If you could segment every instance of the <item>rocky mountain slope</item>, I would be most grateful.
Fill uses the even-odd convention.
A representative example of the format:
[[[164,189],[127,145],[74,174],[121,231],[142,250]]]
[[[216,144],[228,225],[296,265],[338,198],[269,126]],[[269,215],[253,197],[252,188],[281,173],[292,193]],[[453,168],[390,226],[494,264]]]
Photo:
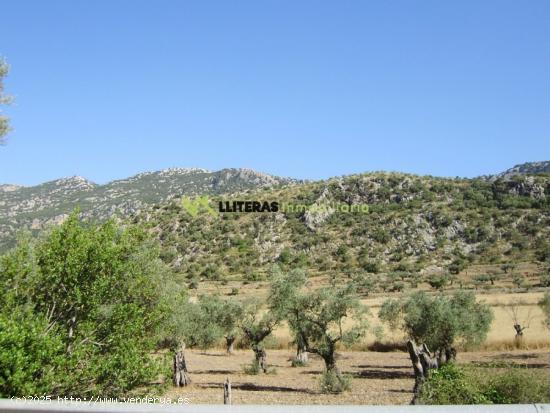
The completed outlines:
[[[478,247],[468,242],[478,230],[501,236],[500,232],[489,229],[495,218],[482,223],[477,220],[494,211],[498,216],[503,211],[509,213],[511,208],[522,216],[527,211],[534,212],[537,222],[544,222],[544,215],[532,205],[546,205],[548,197],[548,176],[529,174],[548,171],[550,162],[534,162],[517,166],[490,178],[451,180],[410,175],[376,173],[312,182],[305,182],[272,176],[247,169],[225,169],[213,172],[202,169],[173,169],[144,173],[100,186],[81,177],[65,178],[30,187],[0,184],[0,252],[12,246],[18,229],[27,228],[36,233],[49,226],[61,222],[77,205],[85,217],[101,220],[114,216],[122,219],[133,216],[139,221],[146,221],[159,232],[168,256],[174,255],[174,266],[189,256],[189,250],[182,250],[189,246],[197,257],[211,250],[177,234],[186,224],[185,212],[179,207],[178,218],[169,218],[174,206],[181,196],[232,194],[259,190],[255,197],[273,201],[296,201],[320,204],[339,200],[349,204],[368,203],[375,212],[364,216],[349,214],[336,214],[330,208],[326,211],[270,214],[258,218],[244,217],[234,223],[243,223],[244,227],[227,225],[241,234],[243,244],[240,248],[251,252],[259,261],[249,261],[263,265],[277,259],[284,250],[303,251],[320,262],[336,253],[329,247],[321,248],[316,244],[320,238],[330,237],[370,245],[373,237],[390,240],[384,247],[375,243],[378,257],[387,257],[402,249],[401,254],[431,252],[444,238],[458,234],[457,242],[451,244],[465,253]],[[211,235],[215,252],[224,253],[224,249],[216,250],[218,244],[231,245],[236,240]],[[441,220],[448,226],[433,229],[440,210],[448,211]],[[218,222],[212,227],[206,227],[205,231],[217,231]],[[359,254],[359,246],[351,247],[352,254]],[[476,206],[482,199],[485,204]],[[251,239],[254,246],[247,246]]]
[[[31,187],[24,187],[13,185],[0,185],[0,251],[13,245],[15,233],[22,228],[28,228],[35,232],[62,221],[74,208],[79,207],[82,211],[84,216],[102,220],[112,216],[128,217],[155,204],[161,203],[183,196],[191,196],[199,194],[219,194],[257,188],[270,188],[299,182],[291,179],[277,177],[247,169],[225,169],[213,172],[203,169],[185,169],[176,168],[153,172],[142,173],[127,179],[114,181],[104,185],[98,185],[81,177],[64,178]]]
[[[496,175],[489,177],[492,179],[498,179],[496,178],[506,179],[518,175],[533,175],[546,173],[550,173],[550,161],[542,161],[538,162],[529,162],[521,164],[516,165],[509,169]]]
[[[428,177],[397,173],[369,173],[246,194],[246,199],[308,206],[302,210],[253,213],[222,213],[217,217],[205,212],[192,217],[179,203],[166,203],[135,217],[134,222],[144,224],[161,242],[164,260],[195,284],[203,280],[243,280],[254,281],[265,279],[273,263],[289,268],[306,267],[311,274],[333,277],[371,275],[364,281],[392,288],[402,288],[405,280],[412,283],[418,282],[418,277],[458,273],[473,264],[509,265],[534,261],[544,268],[550,261],[550,176],[516,176],[490,181],[483,179],[452,179]],[[369,212],[344,212],[332,206],[369,204]],[[310,210],[313,205],[329,205],[326,209]],[[218,200],[231,201],[234,197],[224,196]]]

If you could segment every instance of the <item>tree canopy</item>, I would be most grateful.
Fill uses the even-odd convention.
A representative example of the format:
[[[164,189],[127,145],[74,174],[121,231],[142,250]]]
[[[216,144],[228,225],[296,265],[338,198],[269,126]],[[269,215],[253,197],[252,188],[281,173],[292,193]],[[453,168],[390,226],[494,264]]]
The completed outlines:
[[[425,344],[433,351],[448,351],[455,345],[459,343],[466,345],[478,344],[485,339],[493,319],[493,313],[488,305],[476,302],[475,296],[472,292],[459,291],[450,296],[441,294],[431,296],[423,292],[416,292],[404,299],[398,300],[391,299],[384,302],[379,313],[379,318],[393,329],[400,328],[406,333],[408,337],[416,342]]]
[[[0,372],[0,394],[6,396],[35,394],[46,389],[49,394],[81,396],[90,394],[121,395],[149,381],[159,373],[157,362],[151,358],[150,353],[161,339],[169,314],[177,284],[172,274],[159,258],[158,248],[150,242],[143,231],[136,227],[122,228],[112,221],[99,225],[84,224],[76,211],[60,226],[52,230],[48,236],[36,243],[27,238],[22,239],[17,248],[0,260],[0,337],[10,345],[0,345],[0,358],[3,368]]]
[[[368,326],[367,317],[367,308],[363,306],[356,296],[355,284],[351,283],[343,287],[330,289],[319,289],[311,291],[307,289],[305,274],[301,271],[292,271],[287,274],[281,274],[273,281],[270,299],[274,314],[284,314],[295,337],[295,341],[298,346],[303,346],[305,351],[317,354],[324,360],[326,369],[322,387],[330,392],[342,390],[345,386],[344,379],[337,368],[335,354],[337,344],[350,345],[357,342],[365,335]]]

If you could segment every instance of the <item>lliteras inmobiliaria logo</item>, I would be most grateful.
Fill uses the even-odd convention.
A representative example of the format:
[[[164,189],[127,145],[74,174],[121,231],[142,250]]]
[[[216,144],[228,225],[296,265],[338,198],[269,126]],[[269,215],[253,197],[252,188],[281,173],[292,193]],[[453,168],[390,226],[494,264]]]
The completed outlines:
[[[211,201],[208,196],[203,195],[195,198],[182,198],[182,206],[192,217],[196,217],[199,212],[204,211],[214,217],[218,216],[222,213],[274,213],[278,212],[287,213],[334,213],[369,213],[369,206],[366,204],[352,204],[337,202],[315,203],[310,205],[293,203],[292,202],[264,201],[239,200],[235,201],[217,201],[217,209],[211,206]]]
[[[199,196],[201,197],[189,198],[186,197],[182,198],[182,206],[192,217],[196,217],[199,212],[204,211],[215,217],[222,213],[245,212],[245,213],[260,212],[279,212],[279,203],[275,201],[274,202],[262,201],[219,201],[217,210],[211,206],[210,199],[206,196]]]

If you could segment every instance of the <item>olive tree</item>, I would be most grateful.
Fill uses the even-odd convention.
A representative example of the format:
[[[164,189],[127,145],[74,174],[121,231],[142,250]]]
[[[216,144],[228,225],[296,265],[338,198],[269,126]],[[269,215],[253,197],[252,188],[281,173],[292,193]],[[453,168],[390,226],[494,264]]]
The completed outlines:
[[[430,349],[437,353],[439,360],[444,362],[453,358],[456,351],[454,347],[458,344],[472,345],[484,342],[494,315],[488,305],[476,302],[475,296],[472,292],[459,291],[451,295],[440,295],[431,296],[423,292],[417,292],[404,299],[390,299],[384,302],[379,313],[379,318],[393,329],[401,328],[409,338],[417,343],[424,344]]]
[[[414,403],[421,390],[424,380],[428,377],[430,370],[436,369],[456,358],[456,344],[471,345],[481,343],[486,337],[493,319],[493,313],[488,305],[476,302],[475,295],[470,292],[459,291],[451,296],[440,294],[432,297],[424,292],[417,292],[404,299],[398,300],[390,299],[383,303],[379,313],[379,318],[393,329],[400,328],[404,331],[409,339],[407,346],[415,374]]]
[[[186,386],[192,382],[188,373],[185,352],[186,345],[199,347],[205,349],[210,347],[225,338],[228,354],[232,352],[233,346],[238,330],[237,323],[242,315],[242,307],[236,302],[223,299],[215,295],[205,295],[200,297],[196,303],[190,302],[187,297],[180,300],[178,305],[173,307],[172,315],[167,329],[169,333],[167,337],[174,353],[173,368],[173,382],[176,387]]]
[[[505,307],[505,309],[509,316],[512,322],[515,333],[514,341],[517,347],[521,347],[523,343],[524,331],[529,328],[533,317],[531,313],[531,309],[523,316],[520,315],[521,302],[516,301],[515,302],[511,302],[509,306]]]
[[[281,319],[278,314],[269,311],[263,307],[263,302],[259,300],[253,299],[246,302],[243,307],[243,312],[241,320],[239,324],[245,338],[254,353],[255,357],[253,366],[266,373],[267,371],[267,358],[264,340],[271,335],[276,326],[280,323]]]
[[[295,289],[305,281],[305,275],[301,272],[290,272],[295,276],[295,280],[287,279],[283,274],[279,266],[274,266],[271,270],[270,276],[271,280],[270,290],[266,302],[256,299],[249,300],[243,304],[242,315],[239,325],[246,340],[255,354],[254,367],[267,373],[267,364],[264,340],[271,335],[274,329],[285,319],[288,307],[285,303],[292,299]]]
[[[226,300],[216,295],[202,295],[196,304],[190,304],[186,312],[187,319],[188,319],[184,334],[189,344],[193,346],[198,346],[204,349],[208,348],[215,344],[223,338],[225,341],[227,354],[232,354],[234,343],[238,335],[238,327],[237,325],[243,314],[243,308],[239,303],[233,300]]]
[[[278,283],[284,286],[287,279],[287,292],[279,296],[285,298],[286,302],[281,304],[279,308],[286,313],[286,318],[298,341],[305,351],[319,355],[325,363],[325,379],[323,387],[329,392],[342,390],[346,383],[336,363],[336,348],[338,344],[349,345],[357,342],[365,335],[368,325],[366,318],[367,310],[357,298],[355,284],[349,284],[343,287],[328,289],[324,288],[311,291],[301,287],[305,285],[300,273],[291,273],[281,278]]]
[[[270,294],[268,299],[270,310],[274,313],[281,319],[286,319],[294,339],[294,343],[297,349],[296,357],[293,361],[293,365],[305,365],[308,361],[308,356],[304,334],[299,323],[296,322],[296,318],[291,316],[292,310],[295,306],[300,288],[304,287],[307,279],[304,271],[300,269],[294,270],[285,275],[276,267],[273,272]]]

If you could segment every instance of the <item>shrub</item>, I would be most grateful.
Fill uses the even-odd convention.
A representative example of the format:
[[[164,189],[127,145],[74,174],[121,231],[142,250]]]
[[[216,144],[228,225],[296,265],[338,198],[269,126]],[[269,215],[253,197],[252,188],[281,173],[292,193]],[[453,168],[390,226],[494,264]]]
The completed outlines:
[[[13,322],[2,318],[0,352],[7,348],[0,361],[5,377],[0,381],[10,396],[28,396],[26,392],[40,389],[51,395],[80,396],[99,394],[109,397],[125,395],[149,383],[158,376],[158,363],[151,355],[156,343],[164,339],[170,317],[169,310],[180,303],[179,297],[174,294],[177,288],[173,275],[160,259],[158,249],[138,227],[121,228],[113,220],[97,226],[79,221],[78,213],[73,213],[62,225],[53,229],[48,236],[35,243],[24,242],[0,260],[0,285],[6,292],[1,299],[0,314]],[[33,384],[24,384],[23,379],[29,373]],[[58,367],[57,358],[63,358],[62,367]]]
[[[350,389],[351,385],[351,381],[349,377],[344,375],[339,375],[333,370],[328,370],[323,373],[320,379],[320,388],[322,393],[337,394],[341,393]]]
[[[515,404],[548,403],[550,399],[550,374],[523,368],[508,366],[505,371],[499,372],[491,369],[491,374],[487,374],[486,368],[467,368],[451,364],[447,364],[438,369],[433,371],[421,389],[419,401],[424,404]]]
[[[543,298],[538,303],[542,310],[545,317],[544,323],[549,329],[550,327],[550,292],[546,292]]]
[[[251,375],[258,375],[260,372],[260,366],[258,361],[257,360],[253,360],[251,364],[243,366],[243,370],[244,374]]]
[[[291,361],[291,367],[304,367],[308,365],[308,363],[304,362],[304,361],[293,358]]]
[[[476,387],[473,381],[466,377],[462,369],[451,363],[445,365],[438,369],[434,370],[422,387],[419,397],[420,404],[446,405],[453,404],[487,404],[489,401]]]
[[[244,279],[247,281],[252,282],[263,280],[264,278],[260,273],[252,271],[245,273]]]
[[[64,346],[59,336],[52,334],[44,334],[47,330],[47,322],[41,318],[31,317],[24,317],[16,319],[12,316],[0,315],[0,366],[0,397],[9,397],[14,395],[27,396],[34,396],[49,393],[54,386],[58,378],[55,373],[63,359]]]
[[[376,261],[361,261],[360,264],[365,271],[371,273],[378,273],[380,270],[380,263]]]
[[[491,401],[496,404],[516,404],[539,403],[548,403],[550,400],[550,375],[540,374],[529,369],[511,368],[504,373],[496,375],[486,386],[483,390],[484,395]]]

